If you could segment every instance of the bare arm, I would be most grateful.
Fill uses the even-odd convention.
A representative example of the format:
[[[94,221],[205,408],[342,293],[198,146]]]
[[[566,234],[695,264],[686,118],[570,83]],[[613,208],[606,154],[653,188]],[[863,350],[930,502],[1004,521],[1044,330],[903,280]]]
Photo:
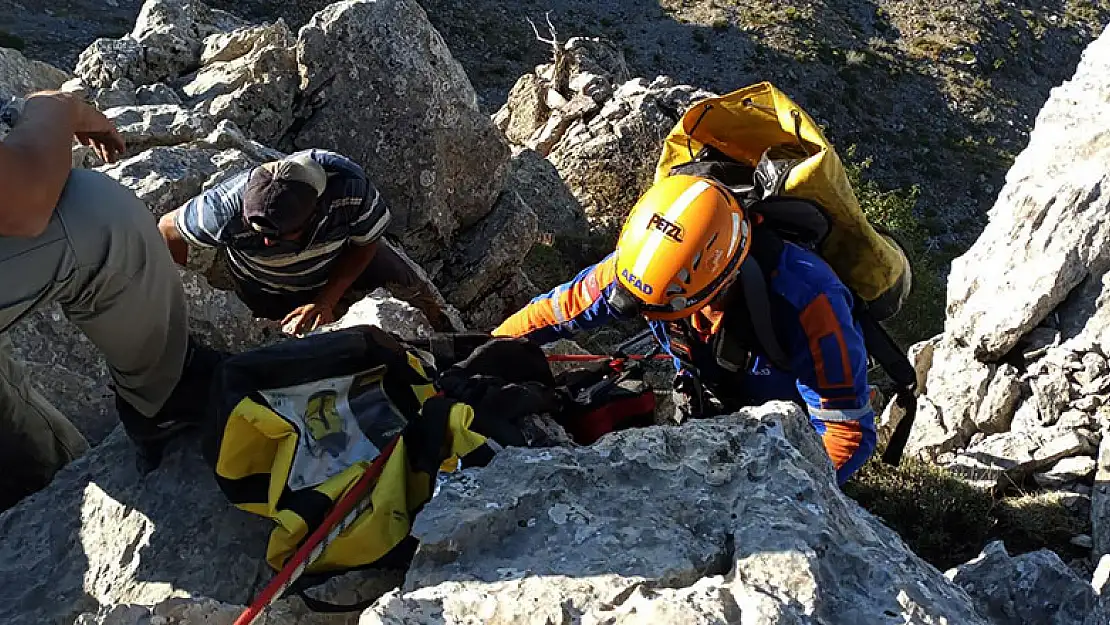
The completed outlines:
[[[28,96],[20,120],[0,145],[0,236],[31,237],[40,235],[47,226],[68,178],[71,167],[71,146],[74,135],[84,144],[93,146],[107,162],[113,162],[124,149],[123,141],[107,119],[98,111],[71,94],[59,92],[41,92]]]
[[[178,209],[162,216],[159,220],[158,227],[165,242],[175,263],[180,266],[185,267],[188,259],[188,245],[175,224],[177,213],[182,209]]]
[[[376,254],[378,247],[377,242],[363,246],[355,245],[348,245],[338,258],[331,273],[327,284],[318,295],[316,299],[318,303],[334,308],[342,297],[368,266]]]

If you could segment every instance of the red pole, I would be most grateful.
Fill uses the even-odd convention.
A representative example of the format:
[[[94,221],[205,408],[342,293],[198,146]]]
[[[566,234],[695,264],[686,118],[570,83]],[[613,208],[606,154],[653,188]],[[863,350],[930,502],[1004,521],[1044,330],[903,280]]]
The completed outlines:
[[[268,584],[249,607],[239,617],[233,625],[251,625],[263,611],[283,593],[326,548],[325,539],[333,539],[351,524],[366,506],[356,509],[356,504],[371,492],[400,436],[399,434],[383,450],[352,488],[342,497],[320,525],[287,562],[278,574]]]

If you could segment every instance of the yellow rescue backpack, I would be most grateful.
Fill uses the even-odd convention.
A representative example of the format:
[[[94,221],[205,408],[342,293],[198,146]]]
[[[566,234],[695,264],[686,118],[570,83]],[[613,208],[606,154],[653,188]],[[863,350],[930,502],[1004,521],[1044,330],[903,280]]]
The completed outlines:
[[[769,82],[761,82],[722,96],[700,101],[688,110],[666,138],[656,169],[655,181],[668,176],[708,151],[722,155],[755,171],[771,162],[781,176],[774,189],[764,190],[776,196],[801,198],[816,203],[823,211],[830,224],[816,250],[830,265],[847,286],[868,304],[872,316],[878,320],[886,319],[898,312],[911,287],[912,273],[907,254],[889,233],[879,231],[868,221],[857,200],[839,156],[809,115]]]
[[[475,415],[471,406],[440,396],[433,385],[434,371],[427,353],[405,348],[379,328],[361,326],[268,346],[229,357],[217,369],[211,402],[215,412],[205,444],[205,454],[225,495],[235,506],[274,521],[265,559],[278,571],[384,449],[389,454],[369,497],[370,505],[341,533],[335,537],[305,571],[309,575],[343,571],[375,564],[406,540],[414,516],[432,496],[438,469],[454,470],[459,458],[480,452],[493,456],[486,437],[472,430]]]

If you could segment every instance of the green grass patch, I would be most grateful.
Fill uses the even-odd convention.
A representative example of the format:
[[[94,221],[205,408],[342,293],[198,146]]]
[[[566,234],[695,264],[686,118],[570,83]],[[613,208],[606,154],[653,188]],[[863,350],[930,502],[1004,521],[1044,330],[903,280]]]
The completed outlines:
[[[866,464],[844,487],[844,492],[897,532],[913,551],[942,571],[973,559],[991,540],[1003,540],[1011,556],[1047,547],[1066,558],[1083,556],[1083,550],[1070,544],[1069,540],[1077,534],[1090,532],[1089,519],[1067,508],[1058,493],[997,498],[985,489],[973,487],[940,467],[906,458],[899,467],[890,467],[875,459]]]

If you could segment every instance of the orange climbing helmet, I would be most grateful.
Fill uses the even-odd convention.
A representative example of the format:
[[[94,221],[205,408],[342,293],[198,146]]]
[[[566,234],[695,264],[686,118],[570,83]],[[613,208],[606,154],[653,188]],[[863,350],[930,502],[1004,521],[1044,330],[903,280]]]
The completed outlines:
[[[659,181],[641,196],[623,225],[616,251],[616,276],[624,290],[637,300],[640,312],[650,319],[673,320],[688,316],[709,303],[732,279],[750,247],[750,225],[744,210],[725,187],[710,179],[686,175],[672,175]]]

